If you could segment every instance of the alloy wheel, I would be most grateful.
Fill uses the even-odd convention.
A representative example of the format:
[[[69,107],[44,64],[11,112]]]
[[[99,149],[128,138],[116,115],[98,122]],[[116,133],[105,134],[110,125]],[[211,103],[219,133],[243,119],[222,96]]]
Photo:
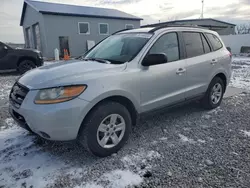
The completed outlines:
[[[100,124],[97,131],[97,140],[99,145],[104,148],[112,148],[119,144],[123,137],[125,132],[126,126],[124,118],[118,114],[112,114],[103,119],[103,120]]]

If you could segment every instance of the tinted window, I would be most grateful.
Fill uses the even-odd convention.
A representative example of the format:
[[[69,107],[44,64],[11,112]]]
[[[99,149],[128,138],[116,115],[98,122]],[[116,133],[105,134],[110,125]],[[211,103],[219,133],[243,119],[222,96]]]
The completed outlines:
[[[82,34],[89,34],[90,33],[89,28],[89,23],[78,23],[79,27],[79,33]]]
[[[203,35],[202,33],[201,35],[204,49],[205,54],[206,53],[212,52],[211,51],[210,47],[207,41]]]
[[[168,62],[175,61],[179,59],[179,47],[177,35],[176,33],[169,33],[160,37],[155,43],[150,50],[149,53],[150,54],[164,53],[167,55],[168,61]]]
[[[211,43],[214,50],[218,50],[218,49],[222,48],[223,45],[222,44],[218,37],[212,34],[210,34],[206,33],[206,35]]]
[[[187,56],[189,58],[197,56],[204,54],[202,41],[201,38],[200,33],[190,32],[184,32],[183,35],[185,43]]]

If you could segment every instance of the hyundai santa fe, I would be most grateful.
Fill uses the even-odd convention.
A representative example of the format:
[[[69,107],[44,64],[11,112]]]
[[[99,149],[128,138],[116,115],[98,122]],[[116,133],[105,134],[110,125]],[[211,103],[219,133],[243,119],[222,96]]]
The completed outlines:
[[[136,124],[137,118],[142,113],[192,100],[199,100],[206,109],[213,109],[220,105],[231,75],[231,55],[216,32],[196,27],[174,27],[164,26],[166,27],[144,28],[121,31],[114,34],[102,41],[89,51],[80,59],[71,61],[67,63],[58,63],[30,70],[17,80],[10,93],[10,105],[9,110],[13,118],[17,121],[19,125],[36,134],[46,139],[64,141],[77,139],[88,151],[97,156],[104,157],[118,151],[126,142],[131,131],[131,127]]]

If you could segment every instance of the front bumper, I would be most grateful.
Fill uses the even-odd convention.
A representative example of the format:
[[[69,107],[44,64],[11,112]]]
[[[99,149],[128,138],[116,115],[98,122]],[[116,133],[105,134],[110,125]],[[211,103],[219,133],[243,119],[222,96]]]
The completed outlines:
[[[36,63],[37,66],[39,67],[44,65],[44,61],[42,57],[41,58],[37,58]]]
[[[62,141],[73,140],[77,138],[78,132],[84,117],[88,113],[86,112],[89,102],[78,98],[65,102],[56,104],[44,105],[40,105],[34,104],[33,100],[38,92],[34,90],[30,90],[19,109],[10,103],[9,109],[10,113],[15,121],[22,127],[35,133],[46,139],[51,140],[58,140]]]

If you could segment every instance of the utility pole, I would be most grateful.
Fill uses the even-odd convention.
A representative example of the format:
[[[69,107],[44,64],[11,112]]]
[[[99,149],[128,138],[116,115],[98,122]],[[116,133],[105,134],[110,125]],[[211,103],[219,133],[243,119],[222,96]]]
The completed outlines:
[[[203,19],[203,15],[204,7],[204,0],[202,0],[202,6],[201,19]]]

